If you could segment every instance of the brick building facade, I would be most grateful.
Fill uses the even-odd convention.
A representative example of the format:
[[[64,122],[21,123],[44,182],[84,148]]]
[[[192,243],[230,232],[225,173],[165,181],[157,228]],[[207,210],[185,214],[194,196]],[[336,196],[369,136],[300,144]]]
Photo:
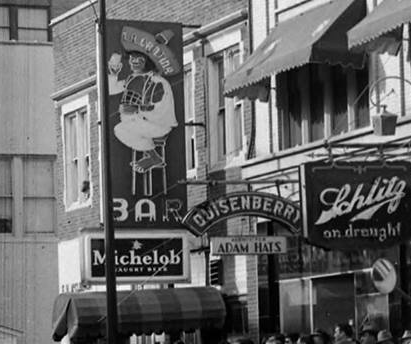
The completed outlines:
[[[222,78],[248,55],[249,48],[246,1],[180,1],[171,2],[136,1],[107,1],[107,19],[181,22],[183,26],[186,116],[187,178],[202,181],[212,179],[227,180],[241,180],[240,166],[250,151],[251,109],[250,101],[242,101],[235,104],[231,100],[216,109],[219,94],[210,95],[216,90],[222,95]],[[80,228],[98,228],[102,222],[101,205],[100,145],[97,88],[96,28],[95,24],[97,5],[85,4],[54,19],[52,23],[54,42],[55,74],[55,89],[52,96],[56,106],[57,150],[56,172],[57,178],[57,227],[60,242],[66,242],[78,237]],[[247,313],[245,309],[247,290],[247,269],[244,256],[224,260],[224,281],[210,278],[209,245],[207,235],[202,238],[191,237],[191,283],[180,286],[202,286],[213,283],[227,296],[231,306],[230,315],[236,324],[229,330],[234,334],[244,334],[247,330]],[[84,150],[75,158],[86,167],[78,175],[89,181],[90,189],[81,193],[81,180],[77,180],[77,192],[67,190],[67,134],[64,129],[67,125],[66,118],[68,114],[75,117],[78,123],[82,122],[89,136],[84,138],[87,142],[82,143]],[[206,181],[203,185],[187,183],[188,209],[212,197],[245,188],[245,185],[209,185]],[[249,233],[249,218],[236,218],[212,229],[212,233],[226,235],[230,226],[232,232]],[[83,290],[75,277],[71,282],[64,278],[65,270],[60,266],[60,292]],[[224,131],[217,139],[217,114],[223,110],[227,117]],[[214,155],[210,160],[210,141],[213,145],[224,137],[227,141],[227,146],[214,148]],[[213,120],[210,120],[210,103],[214,108]],[[212,265],[217,257],[211,257]],[[60,256],[60,263],[66,259]]]

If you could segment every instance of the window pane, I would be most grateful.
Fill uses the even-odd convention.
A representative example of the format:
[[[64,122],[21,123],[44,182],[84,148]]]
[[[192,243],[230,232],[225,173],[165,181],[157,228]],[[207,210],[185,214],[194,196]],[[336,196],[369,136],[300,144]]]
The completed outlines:
[[[355,319],[354,290],[354,278],[353,274],[346,275],[332,276],[315,279],[313,279],[313,312],[314,328],[319,328],[323,329],[329,333],[332,333],[334,326],[343,319],[347,321]],[[334,306],[338,304],[338,308]]]
[[[189,120],[194,118],[193,104],[192,83],[192,70],[187,68],[184,72],[184,96],[185,114],[186,120]]]
[[[50,198],[40,198],[36,199],[24,199],[24,224],[25,232],[31,233],[35,232],[39,233],[53,232],[54,228],[54,199]],[[39,213],[42,216],[38,216]]]
[[[319,69],[318,65],[309,65],[310,77],[309,84],[310,82],[310,111],[311,115],[310,122],[310,135],[309,140],[310,142],[318,140],[324,138],[324,85],[319,74]]]
[[[11,160],[9,159],[0,159],[0,196],[11,196],[12,194],[12,186],[11,167]]]
[[[47,30],[38,30],[22,29],[18,29],[18,40],[23,41],[35,41],[44,42],[48,40]]]
[[[79,179],[78,173],[79,174],[77,161],[73,161],[69,166],[68,180],[68,184],[67,186],[70,197],[70,199],[69,197],[70,203],[75,202],[78,200],[79,185],[78,181]]]
[[[47,13],[47,9],[24,8],[18,8],[18,28],[40,28],[47,29],[48,24]]]
[[[12,231],[12,199],[10,198],[6,198],[0,197],[0,233],[11,233]]]
[[[10,33],[9,29],[1,28],[0,29],[0,40],[10,40]]]
[[[195,153],[194,140],[194,128],[191,126],[187,126],[186,129],[186,159],[187,169],[191,169],[195,168],[194,153]]]
[[[234,144],[234,152],[233,152],[236,156],[241,151],[243,143],[242,140],[242,108],[241,104],[236,104],[234,110],[234,116],[233,120],[234,120],[233,136]]]
[[[278,85],[277,94],[277,99],[283,128],[282,133],[283,137],[282,139],[283,149],[290,148],[302,144],[302,111],[301,96],[298,83],[298,76],[299,70],[291,70],[291,71],[278,74],[276,84]]]
[[[217,83],[218,91],[218,103],[220,108],[225,106],[225,101],[223,92],[224,88],[224,67],[223,60],[224,59],[220,58],[216,61],[217,65],[217,75],[218,85]]]
[[[77,201],[78,189],[78,182],[77,159],[77,132],[76,128],[77,120],[76,113],[65,116],[64,122],[65,138],[65,185],[66,197],[67,205],[70,206],[73,202]]]
[[[66,116],[65,123],[66,121],[66,127],[65,125],[66,133],[65,137],[66,139],[66,154],[67,160],[70,160],[77,159],[78,155],[77,152],[77,118],[75,114],[73,115]]]
[[[196,152],[195,145],[195,140],[193,136],[191,136],[190,141],[190,152],[191,154],[190,159],[190,163],[189,168],[191,168],[191,169],[196,167],[195,150]]]
[[[234,49],[230,51],[229,56],[229,64],[227,74],[228,74],[234,71],[239,67],[240,63],[240,56],[239,51],[238,49]]]
[[[287,333],[310,333],[310,312],[309,281],[305,280],[297,280],[293,281],[288,281],[280,283],[280,305],[281,315],[280,315],[282,330]],[[268,325],[268,331],[270,328],[268,323]]]
[[[221,159],[226,155],[226,125],[225,112],[223,108],[222,110],[220,110],[218,114],[217,122],[218,138],[217,136],[218,142],[217,141],[218,148],[218,158]]]
[[[8,7],[1,7],[0,5],[0,26],[3,27],[7,27],[10,25],[9,18],[9,11]]]
[[[51,161],[39,159],[32,159],[24,161],[24,196],[54,196],[53,162]]]
[[[79,152],[79,156],[81,154],[83,158],[88,155],[89,155],[89,143],[88,134],[89,130],[88,126],[87,113],[83,111],[79,113],[79,126],[78,128],[80,132],[80,137],[82,148],[82,152]]]
[[[358,96],[365,88],[366,90],[362,95],[358,101],[356,105],[355,112],[356,128],[360,128],[368,126],[370,124],[369,101],[368,77],[368,68],[367,66],[364,68],[356,71],[356,76],[357,88]]]
[[[341,66],[333,66],[329,67],[331,71],[332,85],[333,97],[332,102],[333,106],[332,121],[332,134],[337,135],[348,131],[348,122],[347,99],[347,76],[345,72]]]

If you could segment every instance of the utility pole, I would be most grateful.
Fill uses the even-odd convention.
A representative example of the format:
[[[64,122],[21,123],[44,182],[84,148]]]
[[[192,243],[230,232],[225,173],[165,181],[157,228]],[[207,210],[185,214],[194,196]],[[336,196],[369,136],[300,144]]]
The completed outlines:
[[[115,264],[114,229],[112,210],[111,172],[110,165],[110,135],[108,117],[109,101],[107,71],[107,56],[106,9],[105,0],[99,0],[100,9],[99,28],[99,62],[100,66],[99,71],[99,75],[101,91],[100,96],[103,98],[100,100],[101,112],[101,131],[102,167],[103,219],[105,234],[105,263],[107,316],[106,317],[106,336],[107,344],[116,344],[117,340],[117,304],[116,287]]]

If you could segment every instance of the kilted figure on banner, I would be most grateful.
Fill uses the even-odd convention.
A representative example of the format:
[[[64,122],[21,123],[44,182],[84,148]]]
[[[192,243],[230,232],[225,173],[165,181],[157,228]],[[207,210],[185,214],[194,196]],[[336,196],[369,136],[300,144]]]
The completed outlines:
[[[107,71],[109,102],[109,130],[113,207],[113,215],[116,227],[131,228],[181,228],[180,221],[186,210],[186,187],[178,185],[178,181],[186,177],[185,160],[185,144],[182,27],[181,23],[116,20],[107,20]]]
[[[131,161],[132,168],[135,172],[144,173],[165,163],[155,149],[154,139],[164,137],[177,125],[175,114],[173,93],[169,82],[161,76],[154,62],[145,54],[146,50],[141,44],[133,44],[132,40],[127,41],[127,34],[123,30],[122,42],[127,54],[131,72],[125,80],[119,80],[118,76],[122,68],[121,55],[116,52],[112,54],[108,63],[109,77],[109,95],[122,93],[119,109],[121,121],[114,129],[115,136],[124,144],[134,150],[143,153],[141,158],[137,161]],[[172,37],[172,31],[166,31],[154,37],[158,44],[167,44]]]

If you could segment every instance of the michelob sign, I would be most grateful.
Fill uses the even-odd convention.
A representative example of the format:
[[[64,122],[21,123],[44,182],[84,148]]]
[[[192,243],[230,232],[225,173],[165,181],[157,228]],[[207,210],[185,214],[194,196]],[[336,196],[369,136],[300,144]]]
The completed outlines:
[[[182,215],[186,213],[186,187],[176,182],[186,178],[185,147],[184,105],[182,46],[182,25],[177,23],[107,20],[107,59],[109,104],[108,115],[110,151],[114,222],[116,227],[139,228],[172,228],[181,227],[180,222]]]
[[[116,280],[120,283],[136,283],[140,282],[159,283],[172,283],[185,282],[189,281],[189,254],[188,243],[186,234],[177,230],[171,233],[163,230],[154,231],[148,232],[122,231],[116,233],[114,242],[115,256],[115,266]],[[83,249],[84,275],[83,280],[89,283],[105,283],[105,265],[106,259],[103,233],[92,233],[84,235],[84,240]]]
[[[383,162],[379,161],[333,162],[316,161],[304,164],[301,170],[301,192],[304,234],[310,243],[327,248],[344,250],[368,248],[385,248],[406,241],[411,237],[411,163],[404,161]]]

